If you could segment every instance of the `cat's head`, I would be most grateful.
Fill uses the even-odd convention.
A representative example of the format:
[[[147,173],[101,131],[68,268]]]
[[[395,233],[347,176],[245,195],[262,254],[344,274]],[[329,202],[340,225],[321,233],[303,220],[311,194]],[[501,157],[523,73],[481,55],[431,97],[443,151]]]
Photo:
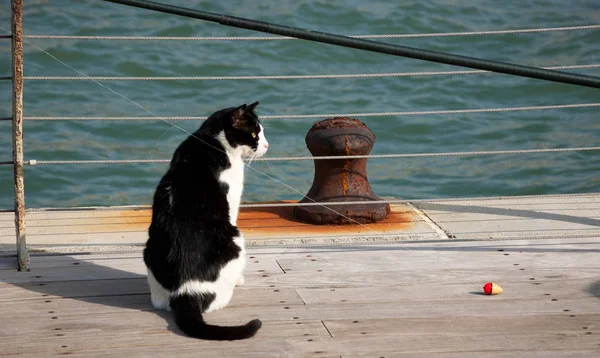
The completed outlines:
[[[236,108],[228,109],[221,117],[221,123],[223,126],[224,139],[228,142],[222,144],[227,144],[242,156],[247,158],[252,157],[260,157],[266,153],[269,145],[266,139],[263,127],[254,111],[259,102],[256,102],[249,105],[244,104]]]

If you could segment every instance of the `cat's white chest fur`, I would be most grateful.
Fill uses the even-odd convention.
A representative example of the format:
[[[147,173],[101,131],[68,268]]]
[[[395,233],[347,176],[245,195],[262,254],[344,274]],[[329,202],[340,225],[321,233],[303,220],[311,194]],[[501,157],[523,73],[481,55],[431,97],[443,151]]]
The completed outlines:
[[[237,226],[237,218],[243,190],[244,172],[244,164],[240,155],[233,155],[227,152],[231,167],[223,171],[218,180],[228,185],[228,190],[226,195],[229,206],[229,212],[230,222],[233,226]]]

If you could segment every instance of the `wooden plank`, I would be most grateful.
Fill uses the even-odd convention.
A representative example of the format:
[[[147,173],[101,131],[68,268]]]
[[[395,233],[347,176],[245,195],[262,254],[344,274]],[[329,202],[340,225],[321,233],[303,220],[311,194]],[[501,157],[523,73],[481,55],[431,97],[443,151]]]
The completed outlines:
[[[559,266],[552,268],[539,268],[528,266],[510,266],[498,269],[488,269],[478,268],[449,270],[437,269],[428,269],[404,271],[344,272],[342,268],[334,267],[323,269],[316,269],[312,272],[306,272],[286,271],[287,273],[268,271],[260,272],[252,270],[245,273],[247,287],[269,287],[273,285],[278,286],[302,288],[307,287],[336,287],[397,286],[420,284],[438,284],[453,283],[472,284],[478,286],[488,281],[495,281],[504,287],[507,283],[527,281],[533,278],[537,283],[559,278],[563,280],[578,279],[587,279],[591,281],[600,276],[600,268],[587,268],[587,267],[564,269]],[[29,272],[14,272],[7,270],[0,271],[0,282],[19,284],[28,282],[41,283],[60,281],[143,278],[147,275],[145,269],[141,264],[139,267],[132,267],[127,271],[101,266],[82,267],[75,269],[69,267],[50,270],[33,270]]]
[[[112,356],[123,357],[229,357],[306,357],[329,358],[339,358],[340,354],[333,354],[317,350],[316,342],[308,343],[304,338],[287,338],[267,340],[245,340],[241,342],[230,342],[214,343],[210,345],[199,343],[189,343],[172,346],[170,339],[161,339],[162,344],[158,346],[138,345],[135,340],[130,341],[129,347],[99,348],[91,349],[85,346],[77,350],[66,344],[60,348],[50,346],[42,347],[43,353],[38,353],[32,357],[47,357],[51,355],[69,355],[69,357],[108,357]],[[25,347],[28,351],[32,349]],[[31,358],[32,355],[25,355]]]
[[[470,316],[459,316],[451,315],[435,317],[417,318],[372,319],[360,320],[330,320],[323,322],[334,338],[351,337],[356,337],[366,334],[401,336],[448,334],[456,337],[463,336],[475,336],[479,334],[516,334],[527,335],[532,332],[541,333],[561,332],[566,333],[576,333],[597,332],[600,328],[600,313],[584,315],[577,317],[570,317],[566,314],[492,316],[485,318]],[[478,347],[471,347],[467,350],[476,350]]]
[[[24,300],[48,300],[60,298],[81,298],[134,295],[149,295],[149,290],[146,278],[138,278],[136,279],[110,280],[70,281],[49,282],[43,285],[27,283],[20,286],[8,284],[0,284],[0,302],[20,302]],[[302,300],[295,290],[288,288],[280,288],[275,292],[269,288],[247,288],[243,286],[236,288],[230,306],[239,305],[243,306],[256,305],[270,305],[283,301],[290,304],[303,304]]]
[[[529,351],[534,347],[542,347],[566,354],[572,349],[586,354],[594,351],[598,345],[596,337],[589,337],[586,332],[598,329],[598,314],[588,315],[576,321],[561,315],[544,316],[468,317],[455,316],[440,318],[388,319],[366,320],[355,323],[349,320],[325,322],[334,339],[329,338],[320,321],[265,322],[264,328],[255,339],[241,342],[214,343],[194,340],[179,336],[169,331],[172,319],[144,312],[133,312],[110,315],[88,315],[48,321],[47,325],[39,325],[38,330],[29,331],[25,337],[11,337],[7,346],[3,347],[3,354],[20,352],[54,354],[62,353],[100,355],[105,354],[114,355],[120,352],[132,354],[189,354],[194,350],[200,350],[206,354],[219,351],[221,356],[237,356],[241,354],[298,356],[315,354],[353,356],[380,354],[411,354],[427,352],[431,356],[439,357],[435,352],[463,352],[472,350],[480,355],[498,357],[506,356],[506,345],[508,341],[512,354]],[[491,318],[495,324],[489,324]]]
[[[469,284],[479,286],[488,281],[494,281],[505,287],[507,283],[528,281],[533,278],[537,283],[559,278],[563,280],[576,279],[587,279],[591,281],[600,276],[600,268],[581,268],[564,270],[559,267],[553,268],[537,268],[529,266],[512,266],[507,268],[485,270],[481,268],[453,270],[425,269],[418,271],[394,271],[358,272],[346,273],[342,270],[335,267],[321,270],[316,268],[313,272],[301,272],[289,271],[285,274],[281,272],[263,271],[265,272],[250,271],[245,273],[246,280],[245,287],[263,287],[278,286],[302,288],[307,287],[338,287],[399,286],[419,284],[444,284],[448,283]],[[0,282],[19,284],[30,282],[37,283],[45,283],[55,281],[62,281],[145,278],[146,274],[145,268],[130,268],[130,272],[99,266],[75,268],[59,268],[51,270],[34,270],[30,272],[13,272],[9,270],[0,271]]]
[[[115,211],[96,210],[90,208],[86,210],[34,212],[30,213],[28,220],[32,245],[37,249],[45,249],[60,250],[62,245],[80,246],[101,245],[143,245],[147,238],[147,230],[150,223],[150,209],[137,210],[132,208]],[[321,242],[343,237],[347,240],[366,235],[398,235],[408,237],[424,237],[439,238],[434,230],[418,216],[411,207],[404,205],[393,205],[390,217],[380,222],[367,225],[331,226],[312,225],[300,222],[293,218],[291,207],[278,208],[242,209],[237,221],[248,242],[262,243],[267,242],[277,243],[314,241]],[[0,249],[11,250],[15,243],[9,240],[9,225],[1,224],[0,229]]]
[[[483,296],[475,295],[467,299],[427,301],[414,301],[363,303],[340,302],[329,304],[294,304],[280,299],[281,291],[273,293],[273,305],[261,305],[241,300],[239,306],[235,304],[222,310],[210,313],[211,317],[220,322],[236,322],[253,318],[257,316],[266,320],[289,320],[296,316],[300,320],[333,320],[342,317],[350,319],[378,319],[389,318],[434,317],[439,315],[476,316],[528,315],[555,314],[559,313],[579,315],[597,313],[600,308],[600,300],[594,297],[572,299],[559,293],[535,298],[519,298],[503,299],[498,296]],[[29,324],[16,322],[26,317],[30,320],[46,319],[35,316],[37,312],[54,311],[61,316],[78,316],[102,313],[115,313],[136,310],[153,310],[148,295],[92,297],[71,299],[53,299],[24,301],[20,306],[18,301],[3,302],[0,308],[1,317],[15,320],[14,324]]]
[[[471,284],[439,283],[441,284],[420,284],[401,286],[331,287],[321,287],[292,289],[288,287],[279,287],[277,292],[290,293],[289,297],[282,298],[289,302],[292,297],[298,298],[298,293],[305,304],[334,303],[343,300],[347,302],[386,302],[406,300],[422,300],[433,301],[438,300],[468,298],[473,295],[481,294],[481,285]],[[24,283],[17,285],[0,283],[0,302],[17,301],[35,299],[63,298],[74,298],[119,295],[150,294],[145,277],[132,279],[75,281],[56,281],[44,283],[41,287],[39,283]],[[512,282],[505,285],[505,291],[499,299],[539,297],[540,295],[561,293],[564,297],[581,298],[592,296],[600,296],[600,286],[594,287],[589,280],[571,280],[567,282],[560,280],[555,281],[549,280],[542,283],[528,280],[519,282]],[[235,295],[241,295],[248,291],[253,291],[258,295],[265,292],[272,292],[272,288],[266,287],[249,287],[243,286],[236,288]]]
[[[430,353],[410,352],[403,354],[402,352],[394,353],[393,357],[431,358],[479,358],[483,357],[490,358],[541,358],[597,358],[599,353],[598,349],[593,349],[583,350],[579,349],[557,350],[536,349],[514,350],[507,346],[503,351],[473,351],[467,352],[463,351],[457,352],[442,352]],[[352,354],[357,357],[363,356],[372,357],[372,354]],[[486,349],[482,347],[481,349]]]
[[[265,322],[255,338],[249,340],[234,342],[212,342],[193,339],[183,335],[171,318],[165,319],[159,316],[141,312],[128,313],[119,318],[112,316],[92,316],[74,321],[61,323],[59,327],[51,324],[41,328],[41,332],[31,331],[24,337],[12,337],[3,347],[3,354],[8,355],[26,352],[28,356],[33,353],[44,354],[65,354],[76,355],[81,354],[119,356],[118,352],[125,351],[132,353],[141,348],[147,350],[145,354],[156,356],[150,352],[170,347],[165,353],[175,354],[181,347],[187,347],[196,351],[196,356],[201,351],[203,356],[221,356],[225,355],[236,356],[240,353],[252,353],[259,356],[272,354],[274,349],[279,355],[285,355],[293,349],[292,341],[301,342],[318,337],[330,337],[320,321],[304,322],[300,325],[295,322]]]
[[[377,336],[362,335],[355,337],[322,340],[318,340],[316,346],[328,353],[337,353],[344,357],[349,356],[367,356],[371,357],[406,356],[437,357],[441,353],[451,352],[458,353],[468,352],[474,349],[480,354],[471,356],[488,357],[495,353],[505,354],[508,348],[517,357],[521,357],[520,352],[536,350],[532,347],[541,347],[547,351],[551,350],[567,354],[572,350],[598,351],[597,337],[579,333],[565,334],[561,332],[551,333],[541,333],[533,332],[527,335],[511,334],[478,334],[468,337],[455,336],[451,334],[392,336],[381,335]],[[563,354],[558,354],[554,357],[563,357]]]
[[[574,205],[565,208],[567,201],[539,198],[523,198],[507,202],[505,200],[459,201],[417,203],[418,208],[422,210],[445,231],[463,238],[486,238],[552,236],[579,235],[600,235],[600,196],[587,198],[587,208],[577,207],[577,199],[570,202]],[[588,203],[593,200],[597,203]]]
[[[391,256],[399,256],[404,260],[413,260],[416,266],[422,266],[418,256],[412,256],[420,252],[431,256],[448,254],[452,261],[465,261],[456,256],[466,253],[473,252],[491,257],[508,255],[512,258],[519,257],[538,258],[553,254],[560,255],[554,257],[561,258],[563,254],[573,255],[578,254],[588,254],[600,253],[600,237],[568,238],[542,238],[510,239],[472,240],[466,241],[458,240],[410,241],[387,244],[383,243],[368,245],[356,245],[340,243],[335,245],[319,246],[303,246],[279,248],[258,247],[249,247],[249,252],[253,252],[275,256],[279,259],[286,258],[300,258],[304,255],[339,253],[379,253],[380,257]],[[533,256],[526,256],[533,253]],[[294,254],[299,256],[290,256]]]
[[[352,287],[336,287],[297,288],[297,292],[306,304],[331,304],[339,302],[369,302],[375,304],[381,302],[401,302],[409,300],[428,301],[437,302],[447,300],[469,299],[483,294],[482,285],[469,284],[442,283],[438,284],[416,284],[408,286]],[[547,280],[543,282],[534,281],[508,282],[502,286],[505,291],[502,295],[492,298],[501,300],[518,298],[523,299],[538,298],[545,295],[551,296],[557,294],[563,297],[575,298],[600,297],[600,285],[594,287],[589,280]]]
[[[95,265],[120,269],[131,267],[144,267],[142,252],[136,252],[134,253],[112,254],[85,254],[63,255],[33,256],[32,269],[36,270],[61,267],[86,266]],[[260,270],[259,269],[276,271],[281,269],[276,261],[276,256],[271,255],[251,254],[247,254],[247,268],[250,269]],[[3,262],[10,263],[12,258],[0,258],[0,267],[2,267]]]
[[[146,276],[146,269],[141,265],[129,268],[131,271],[126,271],[98,265],[76,267],[61,267],[50,270],[42,269],[33,269],[28,272],[15,272],[8,270],[4,270],[0,271],[0,282],[11,283],[23,283],[30,282],[41,283],[53,281],[84,280],[107,279],[123,279],[140,278]]]
[[[53,312],[60,313],[65,316],[70,315],[83,316],[95,314],[110,313],[118,313],[136,311],[154,311],[150,299],[150,295],[143,294],[141,295],[105,296],[70,298],[57,298],[45,297],[39,300],[13,301],[2,302],[0,306],[0,314],[6,318],[12,317],[19,320],[23,319],[23,322],[13,322],[11,327],[24,327],[37,321],[50,319],[45,315],[37,315],[42,313]]]
[[[495,324],[489,324],[490,320],[477,317],[452,317],[428,319],[368,320],[354,324],[351,320],[325,322],[334,339],[328,339],[320,321],[266,322],[264,328],[254,340],[244,341],[246,352],[222,351],[234,355],[251,352],[255,354],[262,353],[261,349],[273,349],[282,338],[294,348],[289,354],[307,354],[307,350],[297,350],[305,338],[327,344],[319,345],[314,349],[325,349],[325,354],[346,354],[357,355],[379,353],[407,353],[424,347],[431,353],[438,351],[466,351],[473,347],[475,351],[484,347],[489,352],[494,350],[505,351],[506,342],[511,342],[510,349],[514,352],[520,349],[528,350],[536,346],[542,346],[546,349],[594,348],[598,341],[594,337],[586,340],[585,332],[598,329],[598,314],[584,317],[576,322],[564,316],[523,316],[493,317]],[[91,315],[56,321],[28,334],[35,335],[36,340],[11,338],[10,343],[21,352],[24,348],[31,353],[39,350],[49,353],[70,352],[76,354],[81,351],[91,353],[98,349],[98,353],[116,352],[123,350],[140,353],[139,347],[162,349],[166,346],[173,347],[170,354],[184,352],[193,346],[207,352],[224,349],[222,345],[188,339],[169,332],[168,327],[173,320],[142,312],[124,313],[109,315]],[[68,349],[51,351],[49,347],[57,349],[59,345],[66,345]],[[545,340],[556,340],[556,344],[543,344]],[[100,334],[104,337],[100,341],[92,338]],[[458,327],[469,331],[457,333]],[[53,338],[57,333],[65,335],[60,338]],[[238,343],[227,343],[230,349]],[[588,330],[584,330],[581,325],[587,325]],[[61,331],[53,331],[60,325]],[[3,351],[10,353],[11,347]],[[528,332],[534,328],[534,333]]]
[[[391,277],[372,275],[378,285],[418,282],[483,282],[498,278],[520,280],[531,277],[539,279],[543,276],[558,275],[566,279],[588,277],[598,273],[600,266],[596,260],[598,243],[588,243],[573,248],[555,249],[556,244],[546,248],[544,243],[526,246],[508,243],[503,246],[488,243],[477,246],[449,244],[441,248],[434,246],[416,246],[409,250],[394,247],[374,248],[354,248],[350,251],[333,251],[315,250],[302,253],[268,254],[250,254],[247,275],[259,279],[250,281],[250,285],[267,285],[277,284],[305,286],[308,281],[319,285],[360,285],[357,281],[363,280],[372,271],[385,272]],[[65,257],[43,258],[41,266],[49,267],[58,266],[56,270],[46,270],[42,267],[33,269],[27,273],[17,273],[10,270],[0,270],[0,282],[39,282],[100,279],[135,278],[146,276],[142,259],[137,257],[109,258],[95,258],[92,254],[84,259]],[[282,277],[276,258],[287,274]],[[348,277],[344,277],[340,272],[346,272]]]
[[[582,332],[572,333],[555,332],[547,333],[531,332],[527,335],[519,334],[478,334],[468,337],[455,336],[451,334],[436,335],[378,336],[367,337],[363,336],[335,339],[331,339],[320,345],[330,352],[335,352],[343,356],[384,356],[402,354],[410,356],[416,353],[426,353],[431,357],[437,357],[437,353],[470,351],[474,349],[480,351],[482,357],[487,357],[488,352],[504,352],[508,349],[516,352],[531,350],[535,347],[542,347],[546,350],[554,350],[562,352],[585,349],[593,350],[598,348],[597,337],[587,335]],[[521,356],[517,353],[517,357]]]
[[[84,356],[185,356],[202,353],[207,356],[286,356],[365,356],[414,355],[438,357],[438,353],[462,353],[470,347],[475,347],[481,356],[496,353],[495,357],[505,355],[508,347],[513,353],[532,351],[532,347],[544,347],[544,351],[551,351],[565,353],[559,357],[568,356],[570,351],[587,352],[597,352],[597,338],[583,333],[559,332],[532,333],[526,336],[519,334],[505,334],[493,335],[479,334],[469,337],[451,335],[408,335],[404,336],[368,335],[346,338],[312,337],[308,336],[271,339],[253,339],[245,341],[219,343],[198,341],[184,338],[180,341],[172,336],[142,334],[132,337],[117,338],[106,341],[89,339],[83,341],[75,339],[50,340],[59,343],[52,345],[47,340],[34,341],[24,348],[30,351],[42,351],[48,354],[57,353]]]
[[[451,352],[423,353],[419,352],[403,352],[399,350],[390,354],[380,353],[374,349],[367,353],[353,353],[346,355],[324,351],[318,351],[315,342],[306,345],[306,349],[302,346],[303,342],[278,341],[260,341],[261,345],[256,347],[247,341],[246,349],[241,348],[235,351],[230,342],[226,342],[226,349],[214,349],[211,353],[220,357],[310,357],[327,358],[356,357],[401,357],[424,358],[512,358],[516,357],[523,358],[598,358],[599,351],[595,349],[542,350],[511,350],[507,348],[501,351]],[[63,350],[54,354],[67,354],[71,357],[104,357],[118,354],[129,357],[148,357],[163,356],[192,357],[196,358],[203,350],[193,346],[171,347],[165,342],[166,347],[144,347],[134,346],[132,341],[132,347],[121,349],[100,350],[77,352]],[[28,354],[27,358],[47,358],[51,351],[47,353],[36,353]]]
[[[263,319],[284,320],[297,316],[300,320],[309,320],[316,319],[325,320],[343,317],[355,319],[363,319],[370,318],[375,319],[413,317],[431,317],[451,314],[459,316],[463,315],[482,316],[553,314],[560,313],[577,315],[598,312],[600,308],[600,300],[594,297],[579,299],[573,299],[558,295],[545,296],[535,299],[509,299],[501,300],[496,297],[478,296],[468,299],[455,300],[425,301],[382,302],[374,304],[368,303],[354,303],[340,302],[333,304],[299,305],[286,305],[275,307],[271,310],[267,310],[262,307],[255,307],[252,311]],[[229,317],[248,317],[249,312],[242,308],[233,307],[220,311],[214,312],[215,319],[232,319]],[[569,312],[563,312],[566,308]]]
[[[179,335],[183,334],[176,326],[172,312],[156,312],[128,311],[130,312],[102,313],[91,315],[58,316],[58,319],[50,319],[59,313],[43,313],[46,319],[33,321],[29,326],[18,325],[11,329],[7,328],[2,329],[4,337],[10,337],[10,340],[27,340],[26,336],[34,336],[40,338],[54,338],[58,332],[71,337],[87,337],[97,335],[100,330],[107,336],[118,335],[136,334],[143,332],[170,335],[169,331]],[[311,333],[306,331],[313,331],[312,335],[330,336],[320,320],[304,321],[290,319],[285,321],[275,321],[263,320],[264,325],[272,328],[278,324],[284,326],[282,331],[272,332],[261,336],[265,338],[279,338],[292,332]],[[241,318],[236,321],[222,322],[211,318],[211,314],[206,314],[205,318],[208,323],[220,325],[232,325],[243,324],[248,322]]]
[[[17,265],[17,260],[16,256],[8,256],[4,257],[0,257],[0,270],[17,270],[18,266]]]
[[[521,252],[508,249],[500,251],[497,249],[477,251],[443,250],[419,250],[414,248],[410,250],[387,250],[387,255],[380,251],[362,252],[328,253],[318,253],[301,255],[293,254],[282,255],[277,261],[284,271],[307,271],[314,272],[318,269],[338,268],[348,272],[397,271],[415,270],[415,267],[423,267],[429,269],[442,269],[447,270],[480,267],[487,269],[492,268],[510,268],[516,263],[520,265],[534,265],[538,268],[551,268],[559,265],[563,269],[583,267],[600,267],[600,263],[597,258],[600,248],[597,253],[594,248],[589,248],[587,252],[564,253],[548,252],[540,256],[536,250]]]
[[[117,279],[125,279],[144,278],[148,274],[143,263],[130,263],[124,262],[123,265],[112,265],[115,267],[100,265],[83,265],[68,267],[59,267],[51,270],[43,269],[33,269],[28,272],[15,272],[11,270],[4,270],[0,271],[0,282],[17,284],[29,282],[42,283],[55,281],[94,280]],[[249,283],[266,275],[269,277],[284,274],[278,266],[273,271],[269,270],[262,270],[250,269],[245,272],[245,277],[253,280],[247,280]]]
[[[28,300],[5,300],[0,308],[0,312],[6,317],[11,316],[34,315],[38,312],[52,311],[66,315],[125,311],[136,310],[144,310],[149,311],[155,309],[151,306],[149,293],[142,294],[130,293],[120,293],[116,295],[97,295],[87,294],[83,296],[68,298],[62,298],[55,296],[44,296]],[[295,290],[282,288],[276,290],[268,289],[247,289],[240,287],[235,290],[228,308],[241,307],[254,309],[259,306],[272,307],[291,305],[303,305],[304,303]],[[113,292],[123,286],[108,289]]]
[[[567,240],[523,240],[504,242],[499,241],[479,242],[451,242],[403,245],[373,246],[345,246],[321,248],[261,250],[250,247],[248,256],[257,257],[249,262],[268,260],[274,267],[276,258],[280,261],[297,259],[306,264],[310,264],[311,260],[305,257],[312,254],[312,259],[342,264],[348,263],[359,264],[363,261],[368,261],[368,267],[394,265],[390,269],[399,264],[420,264],[425,267],[437,263],[443,265],[455,263],[472,265],[478,263],[487,267],[493,264],[502,264],[514,259],[535,259],[538,264],[542,262],[551,265],[561,264],[565,266],[574,263],[580,263],[584,260],[593,260],[596,253],[600,253],[600,240],[579,241]],[[129,259],[133,262],[142,264],[141,251],[137,253],[54,256],[35,256],[34,268],[44,268],[66,266],[77,264],[95,263],[108,266],[111,260],[124,260]],[[8,262],[10,258],[1,258],[3,262]],[[463,255],[462,259],[457,259],[456,255]],[[119,266],[126,261],[118,261]]]
[[[433,203],[454,203],[459,205],[472,204],[483,206],[514,207],[512,206],[522,207],[545,208],[556,208],[563,205],[567,205],[571,204],[576,205],[581,204],[589,204],[596,208],[600,207],[600,195],[591,192],[589,195],[563,195],[559,197],[529,196],[513,197],[508,196],[495,198],[481,199],[474,199],[470,198],[446,200],[442,199],[435,201],[430,201]]]
[[[580,268],[576,270],[564,271],[558,269],[538,269],[528,267],[526,271],[521,271],[517,269],[507,270],[494,270],[470,269],[447,271],[439,271],[401,272],[397,271],[385,272],[356,273],[348,274],[335,269],[301,273],[288,273],[284,275],[277,275],[261,278],[248,282],[248,285],[254,287],[277,286],[303,288],[318,287],[358,287],[381,286],[412,286],[416,284],[441,284],[452,283],[472,285],[473,289],[478,291],[485,282],[492,281],[499,283],[503,287],[512,282],[526,282],[533,278],[539,283],[546,279],[546,277],[557,276],[565,280],[572,279],[587,279],[591,282],[599,277],[599,269]]]
[[[4,283],[0,283],[0,302],[19,301],[25,300],[40,299],[91,297],[99,296],[122,295],[149,294],[149,290],[146,278],[133,278],[131,279],[120,279],[76,281],[57,281],[41,283],[21,283],[17,285]]]

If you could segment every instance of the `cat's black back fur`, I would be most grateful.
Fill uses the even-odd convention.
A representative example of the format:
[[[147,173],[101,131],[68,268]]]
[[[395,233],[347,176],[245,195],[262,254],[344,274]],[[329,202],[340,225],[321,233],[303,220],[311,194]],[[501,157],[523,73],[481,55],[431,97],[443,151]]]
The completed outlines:
[[[144,257],[145,263],[153,272],[157,280],[167,289],[173,290],[188,279],[200,279],[204,281],[214,281],[220,268],[238,255],[239,248],[231,243],[231,238],[240,234],[238,229],[230,224],[228,212],[229,206],[226,199],[227,186],[218,181],[218,174],[229,166],[229,162],[222,146],[216,139],[201,133],[202,128],[181,143],[175,152],[168,171],[163,177],[156,190],[153,201],[152,220]],[[210,252],[219,252],[221,255],[205,255]]]

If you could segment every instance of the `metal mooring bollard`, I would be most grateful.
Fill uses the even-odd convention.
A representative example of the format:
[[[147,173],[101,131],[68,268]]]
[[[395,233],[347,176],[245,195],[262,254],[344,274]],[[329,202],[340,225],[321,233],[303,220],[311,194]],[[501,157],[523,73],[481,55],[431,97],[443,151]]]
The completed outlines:
[[[325,204],[329,202],[358,201],[380,200],[372,190],[367,177],[366,169],[367,159],[343,159],[343,156],[354,155],[368,155],[372,148],[376,137],[364,123],[356,119],[343,117],[328,119],[315,123],[309,131],[305,139],[308,148],[313,156],[340,156],[340,160],[314,160],[315,172],[312,186],[301,203],[310,203],[314,201]],[[321,206],[313,206],[295,207],[294,216],[300,220],[316,224],[341,224],[372,223],[386,218],[390,212],[390,204],[379,203],[375,204],[361,204],[333,205],[328,208]]]

